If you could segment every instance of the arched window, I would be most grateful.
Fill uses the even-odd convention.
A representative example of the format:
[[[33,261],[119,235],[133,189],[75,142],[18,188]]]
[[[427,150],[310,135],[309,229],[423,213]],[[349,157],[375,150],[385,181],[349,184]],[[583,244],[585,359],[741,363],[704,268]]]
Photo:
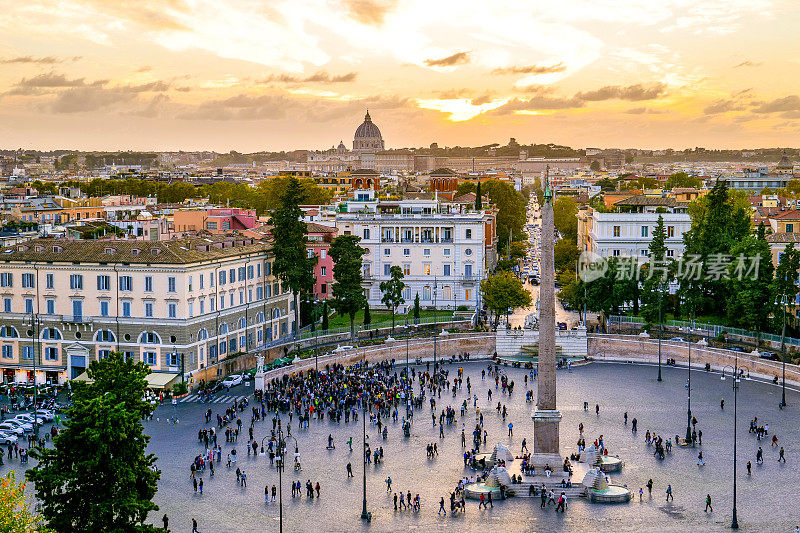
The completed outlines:
[[[227,334],[229,329],[227,324],[225,323],[224,323],[219,326],[219,334],[222,335]]]
[[[264,322],[264,314],[263,312],[259,312],[256,316],[256,323],[260,323]]]
[[[62,336],[59,330],[55,328],[49,327],[51,328],[44,328],[41,335],[42,339],[47,340],[61,340]]]
[[[278,308],[274,308],[272,311],[272,318],[279,318],[280,316],[280,309]]]
[[[0,329],[0,337],[5,338],[18,338],[19,336],[18,332],[16,328],[12,326],[2,326]]]
[[[161,340],[159,335],[154,332],[150,332],[144,331],[146,332],[141,333],[139,337],[139,344],[161,344]]]
[[[246,319],[245,317],[241,317],[238,322],[238,329],[245,329],[247,325],[246,323]]]
[[[202,329],[198,331],[197,338],[198,341],[208,340],[208,332],[206,328],[202,328]]]
[[[109,330],[99,330],[95,335],[95,341],[100,342],[115,342],[116,338],[113,332]]]

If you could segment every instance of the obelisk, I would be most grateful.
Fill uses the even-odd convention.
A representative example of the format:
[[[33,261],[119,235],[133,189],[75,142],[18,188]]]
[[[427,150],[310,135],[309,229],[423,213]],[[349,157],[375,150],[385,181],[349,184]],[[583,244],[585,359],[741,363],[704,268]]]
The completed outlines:
[[[557,468],[561,461],[559,446],[559,424],[561,416],[556,406],[556,361],[555,338],[555,281],[554,258],[554,218],[548,168],[545,173],[544,185],[544,199],[541,208],[542,221],[541,236],[541,270],[539,324],[538,386],[536,411],[533,416],[534,426],[534,456],[531,462],[538,464],[549,463],[551,467]]]

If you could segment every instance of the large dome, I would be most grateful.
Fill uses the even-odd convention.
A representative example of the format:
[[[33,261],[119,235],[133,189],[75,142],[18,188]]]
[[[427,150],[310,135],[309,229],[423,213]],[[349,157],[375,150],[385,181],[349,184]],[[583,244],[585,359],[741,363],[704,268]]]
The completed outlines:
[[[354,136],[353,146],[353,150],[358,153],[373,153],[384,150],[384,142],[379,129],[372,121],[368,111],[367,110],[364,121],[357,129]]]
[[[354,137],[355,139],[366,138],[374,138],[381,139],[382,137],[379,129],[372,121],[368,111],[367,111],[364,122],[358,127],[355,133]]]

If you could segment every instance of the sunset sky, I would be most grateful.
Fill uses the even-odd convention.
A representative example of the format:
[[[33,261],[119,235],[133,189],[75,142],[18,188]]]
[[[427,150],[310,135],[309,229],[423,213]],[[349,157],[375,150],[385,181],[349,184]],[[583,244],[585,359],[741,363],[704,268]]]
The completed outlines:
[[[4,3],[0,17],[0,148],[39,148],[251,151],[330,147],[342,140],[349,146],[367,107],[389,147],[475,145],[509,141],[566,144],[576,147],[709,148],[799,146],[800,129],[800,2],[796,0],[339,0],[28,0]]]

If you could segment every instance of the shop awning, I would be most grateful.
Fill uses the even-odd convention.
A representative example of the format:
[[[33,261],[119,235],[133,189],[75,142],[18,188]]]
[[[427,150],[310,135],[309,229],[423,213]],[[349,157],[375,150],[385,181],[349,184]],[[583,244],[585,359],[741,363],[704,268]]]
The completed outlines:
[[[180,374],[170,373],[150,373],[146,378],[148,388],[155,389],[163,389],[170,385],[175,380],[180,377]],[[87,372],[84,372],[72,380],[74,381],[80,381],[89,383],[93,383],[93,380],[89,379]]]

